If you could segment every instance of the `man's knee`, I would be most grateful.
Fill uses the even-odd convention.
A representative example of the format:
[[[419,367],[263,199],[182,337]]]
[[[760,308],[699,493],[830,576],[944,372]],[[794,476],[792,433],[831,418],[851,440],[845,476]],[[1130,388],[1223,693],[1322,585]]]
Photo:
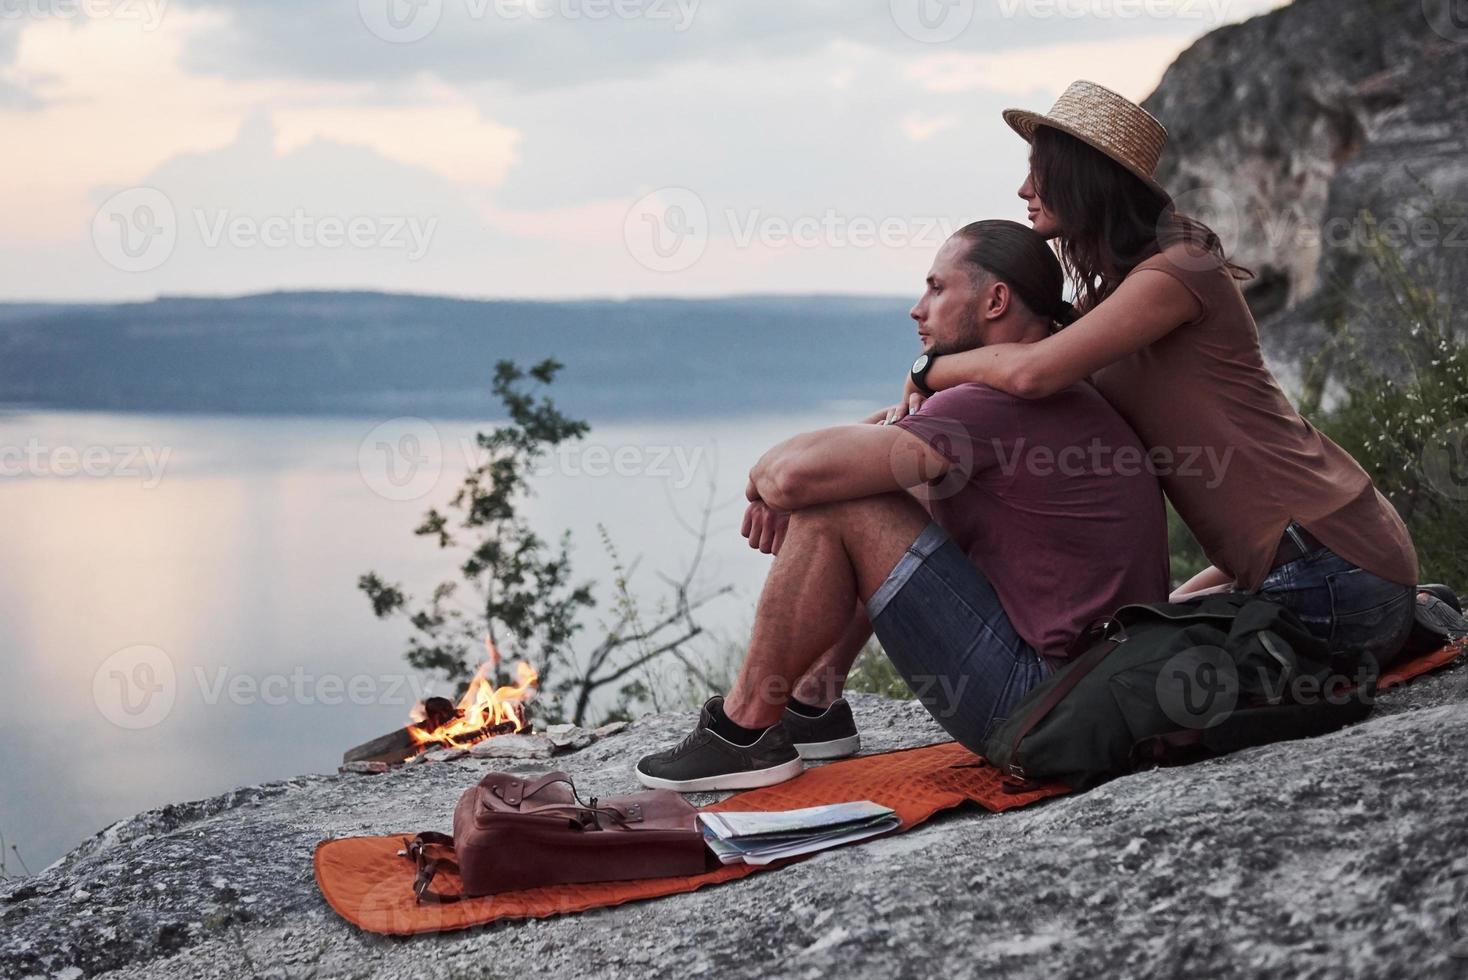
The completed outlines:
[[[792,529],[797,525],[810,529],[816,528],[827,529],[841,524],[844,519],[844,505],[848,502],[835,502],[810,506],[791,513],[791,525]]]
[[[930,521],[929,514],[907,493],[891,493],[812,507],[793,514],[788,539],[828,540],[839,546],[849,558],[856,573],[859,597],[864,600],[869,596]],[[803,516],[804,522],[797,531],[796,520]]]
[[[925,520],[926,516],[922,509],[908,494],[895,492],[817,505],[794,512],[791,518],[792,524],[798,520],[810,526],[830,529],[867,528],[884,526],[897,514]]]

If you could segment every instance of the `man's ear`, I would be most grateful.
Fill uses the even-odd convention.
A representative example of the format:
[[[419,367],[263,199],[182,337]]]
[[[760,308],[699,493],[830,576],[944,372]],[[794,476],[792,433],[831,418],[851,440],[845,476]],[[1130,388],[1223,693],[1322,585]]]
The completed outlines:
[[[1012,299],[1010,288],[1005,282],[996,280],[990,286],[985,294],[983,306],[983,314],[986,319],[996,320],[1001,318],[1006,314]]]

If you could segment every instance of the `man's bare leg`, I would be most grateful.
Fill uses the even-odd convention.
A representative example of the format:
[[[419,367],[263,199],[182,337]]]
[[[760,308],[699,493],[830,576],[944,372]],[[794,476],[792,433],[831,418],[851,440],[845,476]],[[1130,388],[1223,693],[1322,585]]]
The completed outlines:
[[[777,723],[797,680],[841,644],[853,628],[853,610],[875,592],[931,518],[907,493],[894,493],[808,508],[792,515],[787,534],[761,594],[749,651],[734,687],[725,699],[724,712],[733,723],[754,730]]]
[[[792,698],[816,708],[827,708],[842,695],[847,675],[873,633],[872,627],[866,615],[864,602],[857,602],[849,625],[836,644],[829,649],[800,677],[791,693]]]
[[[873,635],[873,629],[867,617],[865,601],[859,600],[855,605],[851,624],[838,642],[825,653],[797,682],[791,696],[805,704],[823,709],[828,707],[843,694],[845,682],[854,663]],[[926,512],[928,495],[925,486],[920,485],[906,490]]]

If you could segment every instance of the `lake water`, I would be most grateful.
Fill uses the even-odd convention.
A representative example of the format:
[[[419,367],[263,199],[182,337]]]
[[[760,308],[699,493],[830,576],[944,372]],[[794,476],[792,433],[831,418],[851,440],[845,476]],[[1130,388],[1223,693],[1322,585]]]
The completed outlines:
[[[355,580],[371,569],[420,593],[453,573],[454,559],[412,532],[426,508],[453,495],[482,423],[368,419],[193,417],[47,413],[0,415],[0,638],[5,669],[0,694],[0,829],[34,872],[110,822],[148,808],[304,772],[335,770],[343,750],[402,724],[428,677],[411,672],[402,658],[408,626],[375,619]],[[704,505],[711,502],[708,541],[696,581],[706,590],[729,584],[735,591],[702,611],[710,655],[724,643],[743,643],[769,560],[738,538],[746,471],[761,452],[790,433],[854,419],[857,406],[839,405],[801,416],[599,424],[585,441],[548,461],[528,512],[538,532],[572,531],[577,577],[597,580],[601,608],[609,606],[612,565],[596,530],[603,523],[625,562],[637,561],[630,591],[651,604],[668,593],[655,573],[680,574],[689,566]],[[594,615],[578,645],[588,647],[597,635]]]

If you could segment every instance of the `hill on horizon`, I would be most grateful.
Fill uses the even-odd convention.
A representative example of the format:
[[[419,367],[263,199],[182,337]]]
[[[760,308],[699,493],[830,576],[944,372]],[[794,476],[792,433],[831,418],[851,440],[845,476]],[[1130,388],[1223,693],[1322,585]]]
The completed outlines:
[[[714,299],[647,299],[561,301],[487,300],[365,292],[277,292],[229,298],[163,297],[151,301],[103,304],[0,304],[0,405],[11,410],[76,410],[172,413],[347,415],[409,414],[448,418],[479,418],[498,411],[489,388],[495,363],[504,358],[526,364],[553,356],[566,365],[553,390],[562,409],[588,418],[680,416],[805,409],[843,399],[883,404],[898,399],[902,375],[919,347],[907,313],[911,299],[850,296],[755,296]]]

